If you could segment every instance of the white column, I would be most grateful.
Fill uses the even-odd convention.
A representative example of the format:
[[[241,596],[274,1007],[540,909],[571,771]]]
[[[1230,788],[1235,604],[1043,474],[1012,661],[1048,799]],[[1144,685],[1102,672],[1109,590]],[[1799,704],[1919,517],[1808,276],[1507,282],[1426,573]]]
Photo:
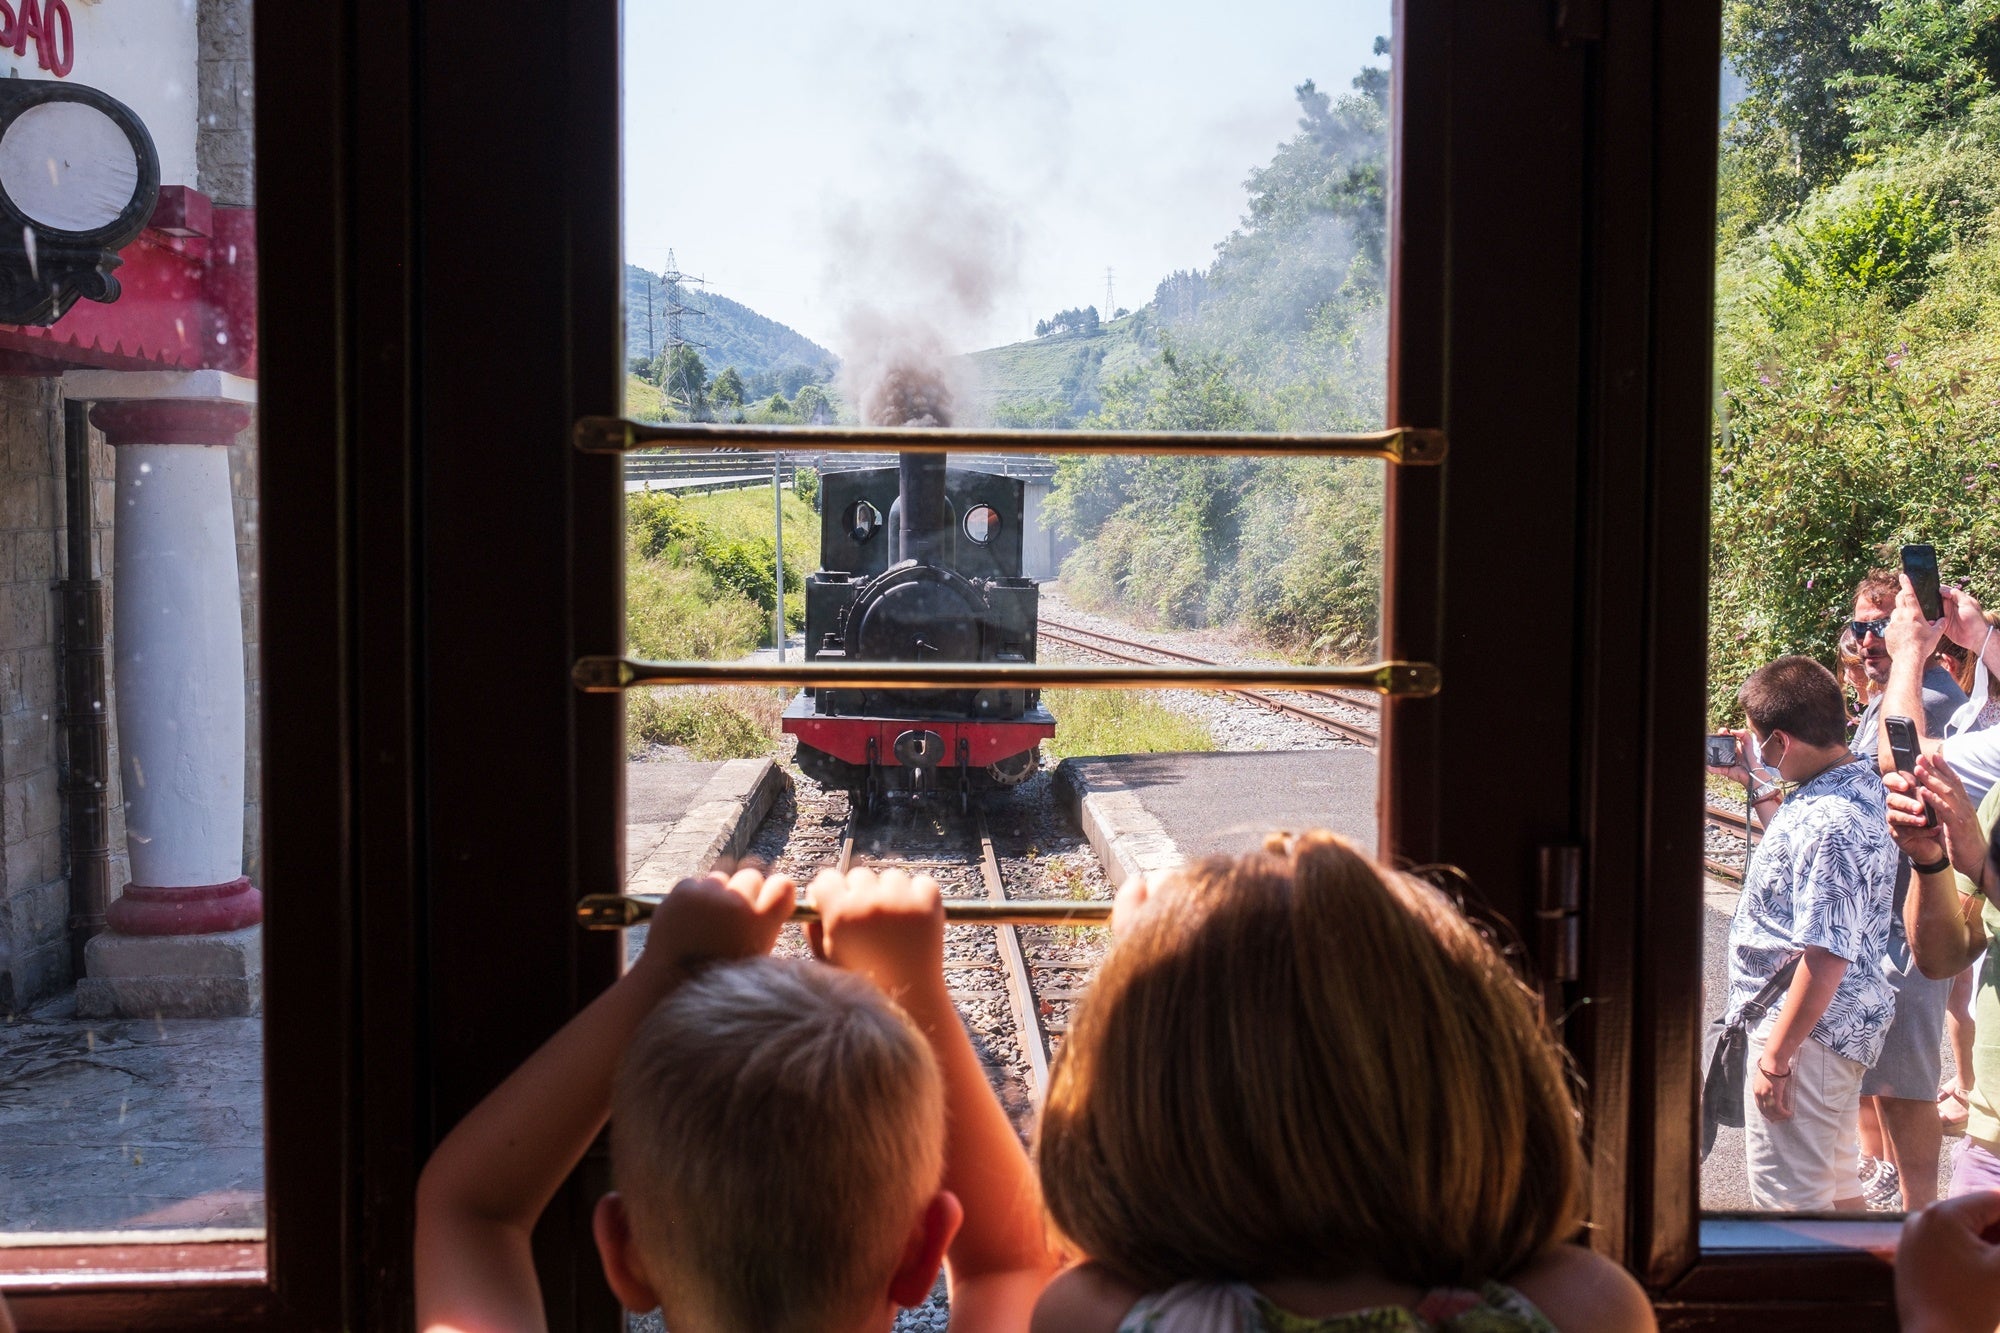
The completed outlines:
[[[177,935],[232,930],[261,921],[261,897],[243,875],[245,759],[245,693],[241,599],[227,449],[251,417],[248,408],[232,404],[143,400],[97,405],[91,416],[116,450],[113,597],[116,714],[132,882],[106,913],[111,929],[125,935]]]

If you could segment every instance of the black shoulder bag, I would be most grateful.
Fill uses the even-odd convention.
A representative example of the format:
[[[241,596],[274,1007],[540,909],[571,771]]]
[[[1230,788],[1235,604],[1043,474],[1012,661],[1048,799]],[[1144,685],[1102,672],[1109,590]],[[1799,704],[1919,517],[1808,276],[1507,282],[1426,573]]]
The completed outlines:
[[[1721,1014],[1710,1023],[1705,1043],[1705,1073],[1702,1091],[1703,1142],[1702,1161],[1710,1155],[1720,1127],[1744,1128],[1744,1103],[1750,1034],[1788,990],[1802,955],[1795,952],[1731,1021]]]

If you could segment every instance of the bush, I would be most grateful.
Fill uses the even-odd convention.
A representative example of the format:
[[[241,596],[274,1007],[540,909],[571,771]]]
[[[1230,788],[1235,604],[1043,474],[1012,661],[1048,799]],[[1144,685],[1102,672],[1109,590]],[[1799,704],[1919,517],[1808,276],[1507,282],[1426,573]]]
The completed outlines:
[[[751,599],[721,588],[704,571],[644,556],[635,545],[628,549],[626,576],[627,645],[631,655],[654,660],[696,660],[729,659],[746,655],[764,639],[770,618]]]
[[[794,481],[794,493],[799,500],[817,510],[820,491],[820,480],[818,472],[814,468],[800,467],[795,470]]]
[[[783,692],[751,689],[728,689],[691,692],[672,690],[643,690],[626,696],[628,751],[642,756],[650,745],[670,745],[685,748],[693,759],[704,760],[760,757],[776,752],[780,739],[779,720],[783,706]]]

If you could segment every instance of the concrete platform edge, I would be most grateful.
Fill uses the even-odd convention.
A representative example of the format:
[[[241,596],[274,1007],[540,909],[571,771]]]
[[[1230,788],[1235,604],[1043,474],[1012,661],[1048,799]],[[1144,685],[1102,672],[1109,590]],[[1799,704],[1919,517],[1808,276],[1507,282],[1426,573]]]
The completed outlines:
[[[1059,763],[1052,778],[1057,790],[1070,806],[1107,879],[1115,888],[1133,876],[1152,870],[1174,869],[1186,864],[1187,859],[1159,821],[1145,809],[1136,793],[1129,791],[1090,791],[1086,766],[1073,758]]]
[[[704,874],[724,861],[740,858],[748,848],[756,830],[782,792],[791,788],[790,775],[771,758],[726,761],[700,790],[690,807],[627,880],[625,892],[663,894],[681,879]]]

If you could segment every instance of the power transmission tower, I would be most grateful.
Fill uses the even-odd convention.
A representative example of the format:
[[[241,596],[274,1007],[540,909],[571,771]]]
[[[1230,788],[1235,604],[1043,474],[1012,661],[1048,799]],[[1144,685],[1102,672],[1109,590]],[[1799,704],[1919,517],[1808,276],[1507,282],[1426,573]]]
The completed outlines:
[[[1106,294],[1102,317],[1104,321],[1108,322],[1113,318],[1115,309],[1112,267],[1106,266]]]
[[[674,251],[670,248],[666,268],[660,276],[663,287],[667,366],[671,369],[674,351],[681,346],[700,348],[706,344],[687,338],[684,333],[683,316],[701,317],[707,314],[703,309],[685,303],[683,286],[705,286],[705,279],[685,274],[679,271]],[[695,406],[691,394],[686,404],[691,415]],[[662,389],[669,389],[668,376],[662,375]]]

